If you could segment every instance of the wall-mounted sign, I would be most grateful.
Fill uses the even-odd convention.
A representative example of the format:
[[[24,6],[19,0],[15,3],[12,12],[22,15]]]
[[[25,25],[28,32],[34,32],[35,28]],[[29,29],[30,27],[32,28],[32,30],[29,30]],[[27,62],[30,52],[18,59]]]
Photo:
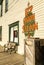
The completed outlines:
[[[31,5],[30,7],[28,2],[28,8],[25,9],[25,16],[23,20],[24,25],[23,26],[23,31],[26,37],[27,36],[33,36],[36,29],[38,29],[38,23],[35,23],[35,13],[32,12],[33,6]]]

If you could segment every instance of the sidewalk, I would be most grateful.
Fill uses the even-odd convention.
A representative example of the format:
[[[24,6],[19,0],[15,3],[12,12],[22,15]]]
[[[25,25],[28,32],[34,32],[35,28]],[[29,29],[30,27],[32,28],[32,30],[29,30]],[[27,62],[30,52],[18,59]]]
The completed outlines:
[[[11,54],[4,52],[6,53],[2,52],[4,53],[0,53],[0,65],[23,65],[24,61],[24,57],[23,56],[16,53],[11,53]]]

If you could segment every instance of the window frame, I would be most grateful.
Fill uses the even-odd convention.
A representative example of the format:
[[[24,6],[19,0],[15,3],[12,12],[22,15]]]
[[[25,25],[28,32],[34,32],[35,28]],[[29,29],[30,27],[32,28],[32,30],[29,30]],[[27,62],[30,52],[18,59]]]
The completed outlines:
[[[2,26],[0,26],[0,41],[2,41]]]
[[[3,13],[3,0],[0,2],[1,9],[0,16],[1,17]]]
[[[8,10],[8,0],[5,0],[5,14]]]
[[[17,21],[9,25],[9,42],[14,43],[16,43],[16,45],[19,45],[19,21]],[[11,29],[12,27],[15,28],[13,27],[18,26],[18,43],[14,42],[14,38],[13,37],[13,42],[10,41],[11,33]]]

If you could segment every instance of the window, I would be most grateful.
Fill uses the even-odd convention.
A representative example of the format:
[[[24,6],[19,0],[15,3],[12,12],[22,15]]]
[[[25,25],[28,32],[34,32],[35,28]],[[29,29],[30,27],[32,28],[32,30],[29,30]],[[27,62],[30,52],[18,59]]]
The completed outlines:
[[[3,4],[3,0],[0,0],[0,16],[2,16]]]
[[[12,42],[16,43],[17,46],[19,43],[19,21],[16,22],[9,25],[9,42]]]
[[[5,14],[8,10],[8,0],[5,0]]]
[[[0,42],[2,39],[2,26],[0,26]]]

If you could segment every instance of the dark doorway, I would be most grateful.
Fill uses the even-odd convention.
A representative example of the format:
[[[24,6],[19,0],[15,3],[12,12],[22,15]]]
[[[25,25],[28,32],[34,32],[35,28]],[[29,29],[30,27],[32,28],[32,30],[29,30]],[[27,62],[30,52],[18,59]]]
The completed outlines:
[[[35,65],[44,65],[44,45],[41,44],[44,44],[44,39],[39,39],[41,40],[35,41]]]

